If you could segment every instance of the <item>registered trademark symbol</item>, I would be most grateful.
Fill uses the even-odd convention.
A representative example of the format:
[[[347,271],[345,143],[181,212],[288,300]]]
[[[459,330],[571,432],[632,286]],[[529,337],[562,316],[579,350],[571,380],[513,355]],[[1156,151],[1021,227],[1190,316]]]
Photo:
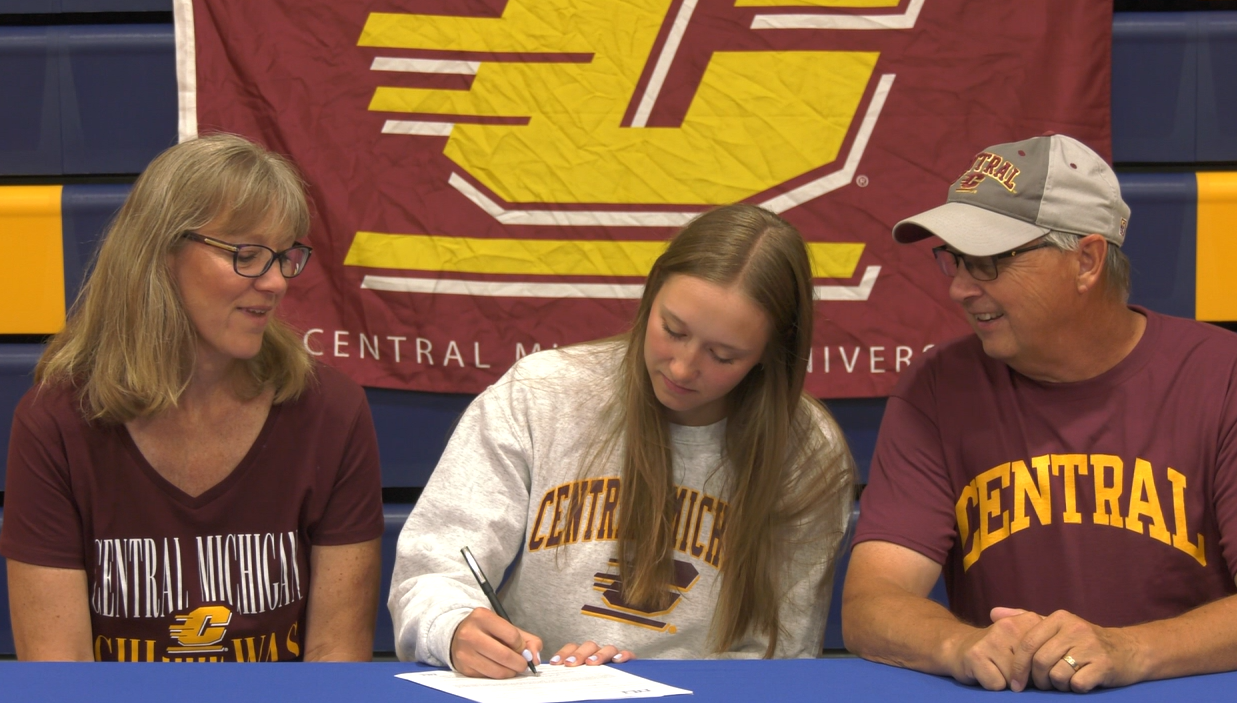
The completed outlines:
[[[855,180],[856,185],[862,188],[867,187],[869,183],[869,178],[865,175],[859,175]]]

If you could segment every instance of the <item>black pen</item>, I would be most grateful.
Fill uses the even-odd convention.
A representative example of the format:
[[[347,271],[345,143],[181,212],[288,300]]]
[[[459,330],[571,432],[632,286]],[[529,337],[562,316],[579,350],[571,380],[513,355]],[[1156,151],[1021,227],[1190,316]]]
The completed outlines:
[[[497,597],[496,593],[468,548],[464,547],[461,552],[468,566],[489,602],[493,611],[505,620],[511,624],[510,618]],[[530,657],[528,661],[528,668],[534,675],[538,673]]]

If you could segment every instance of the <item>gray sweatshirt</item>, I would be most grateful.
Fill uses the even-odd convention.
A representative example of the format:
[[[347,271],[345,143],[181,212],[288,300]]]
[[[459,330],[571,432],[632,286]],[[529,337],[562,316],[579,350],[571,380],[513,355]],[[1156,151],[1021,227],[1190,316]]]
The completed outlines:
[[[468,546],[493,584],[502,583],[500,597],[513,623],[543,639],[546,657],[567,642],[593,641],[631,650],[640,658],[760,657],[768,638],[749,633],[723,655],[712,654],[709,635],[720,586],[721,537],[730,494],[722,454],[726,420],[704,427],[670,426],[679,516],[676,520],[674,601],[664,612],[644,612],[622,602],[616,553],[619,465],[615,458],[584,474],[604,427],[603,413],[611,399],[622,346],[612,342],[540,352],[524,358],[470,404],[400,535],[389,601],[398,657],[438,665],[450,664],[450,644],[456,627],[473,609],[489,605],[461,557],[460,548]],[[830,467],[806,467],[811,479],[839,482],[816,521],[802,523],[780,582],[785,585],[779,613],[782,628],[776,657],[813,657],[821,651],[835,559],[851,510],[851,472],[849,454]],[[827,442],[840,443],[840,433],[833,421],[817,411]]]

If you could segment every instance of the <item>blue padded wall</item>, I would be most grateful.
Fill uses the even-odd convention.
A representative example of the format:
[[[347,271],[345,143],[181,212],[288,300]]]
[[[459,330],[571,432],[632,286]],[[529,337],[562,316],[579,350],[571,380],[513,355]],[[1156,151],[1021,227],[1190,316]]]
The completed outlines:
[[[1198,76],[1197,161],[1237,161],[1237,13],[1227,12],[1194,13],[1199,33]]]
[[[367,388],[366,392],[371,408],[379,441],[384,487],[423,487],[442,452],[459,416],[471,401],[473,396],[461,394],[440,394]]]
[[[1112,144],[1114,160],[1128,162],[1193,162],[1195,153],[1195,107],[1197,96],[1197,75],[1196,23],[1188,13],[1119,13],[1114,16],[1112,58]]]
[[[1194,173],[1119,173],[1122,195],[1131,208],[1131,216],[1124,250],[1130,260],[1132,287],[1130,301],[1161,313],[1190,318],[1195,316],[1197,181]]]
[[[1118,13],[1114,16],[1112,73],[1113,155],[1117,162],[1162,162],[1183,163],[1237,161],[1237,12],[1208,12],[1158,13]]]
[[[11,14],[31,14],[60,12],[60,0],[0,0],[0,15]]]
[[[73,12],[145,12],[156,11],[169,12],[173,11],[172,0],[59,0],[60,11],[68,13]]]
[[[4,109],[0,111],[0,175],[34,175],[61,173],[60,96],[59,75],[54,58],[51,37],[54,28],[40,27],[0,27],[0,98],[4,103]]]
[[[177,141],[177,105],[173,31],[171,25],[103,25],[51,27],[0,27],[0,92],[6,107],[0,114],[0,175],[136,174],[143,170],[152,157]]]
[[[140,173],[157,153],[175,144],[177,139],[177,110],[174,39],[171,25],[112,25],[65,27],[65,50],[60,61],[62,107],[63,165],[65,174]]]
[[[154,11],[167,12],[172,11],[172,0],[0,0],[0,15],[9,14],[39,14],[103,12],[150,12]]]
[[[70,305],[74,301],[93,258],[96,246],[103,236],[112,219],[123,203],[131,189],[131,185],[70,185],[63,188],[61,195],[65,293],[66,303]]]
[[[0,344],[0,490],[3,490],[7,461],[10,431],[12,424],[14,411],[17,404],[33,383],[32,371],[42,350],[42,345],[32,344]]]
[[[866,484],[868,480],[869,470],[879,428],[886,404],[886,398],[865,398],[831,399],[824,402],[834,416],[843,432],[856,463],[858,484]]]

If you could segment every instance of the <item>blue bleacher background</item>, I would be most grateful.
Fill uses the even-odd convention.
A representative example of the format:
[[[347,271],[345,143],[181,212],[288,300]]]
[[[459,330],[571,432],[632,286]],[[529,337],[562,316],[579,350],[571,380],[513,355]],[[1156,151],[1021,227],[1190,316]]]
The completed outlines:
[[[0,184],[65,183],[62,198],[66,299],[72,300],[99,236],[129,190],[129,183],[153,156],[176,141],[176,92],[174,49],[169,0],[0,0]],[[1126,249],[1135,269],[1132,301],[1165,313],[1193,318],[1196,208],[1195,170],[1210,168],[1237,170],[1237,14],[1232,3],[1212,2],[1226,10],[1189,12],[1117,12],[1114,17],[1113,68],[1113,152],[1124,194],[1136,215],[1137,231],[1155,236],[1131,237]],[[471,397],[368,389],[383,459],[386,529],[383,544],[383,600],[375,637],[375,652],[394,651],[385,600],[398,530],[437,460],[453,424]],[[2,488],[13,407],[31,384],[31,371],[40,351],[39,340],[0,337],[0,484]],[[829,402],[849,441],[865,483],[884,399],[842,399]],[[842,648],[838,614],[844,562],[840,567],[826,641],[827,649]],[[0,609],[0,655],[14,652],[6,607]],[[0,577],[0,598],[7,602],[7,591]]]

